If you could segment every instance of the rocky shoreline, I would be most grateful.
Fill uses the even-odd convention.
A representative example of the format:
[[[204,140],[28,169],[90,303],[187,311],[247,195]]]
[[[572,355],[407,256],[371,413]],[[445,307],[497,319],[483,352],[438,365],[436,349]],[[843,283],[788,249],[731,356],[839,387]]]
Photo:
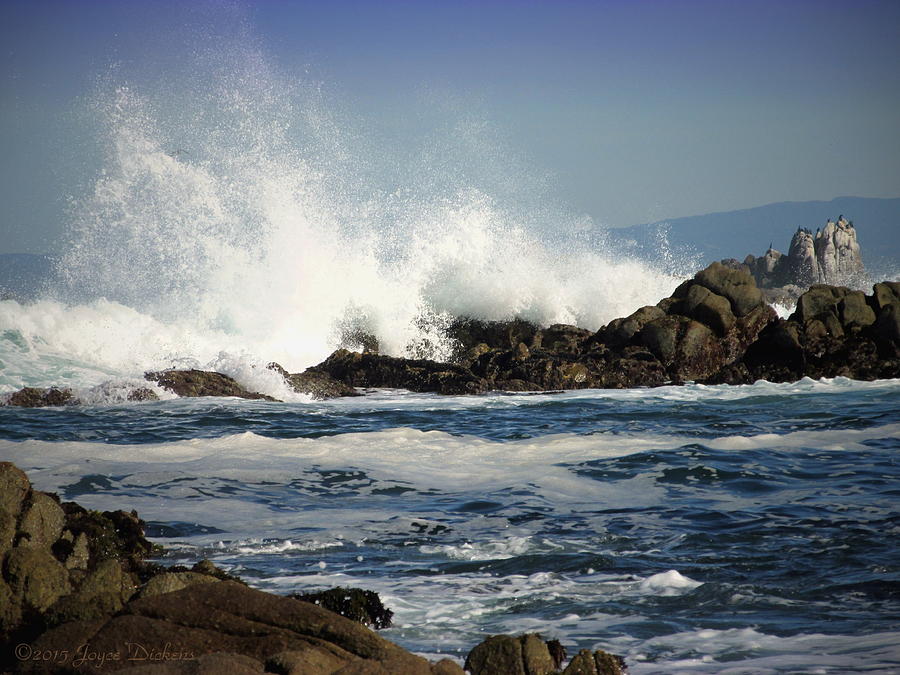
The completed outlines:
[[[335,350],[324,362],[293,375],[275,363],[269,364],[293,390],[319,399],[360,395],[360,388],[395,388],[444,394],[478,394],[490,391],[547,391],[567,389],[653,387],[690,381],[707,384],[750,384],[761,379],[776,382],[839,376],[862,380],[900,378],[900,282],[875,283],[871,295],[841,286],[815,284],[800,296],[795,311],[786,319],[779,318],[747,269],[714,263],[677,287],[672,296],[613,321],[595,332],[561,323],[544,328],[521,320],[489,322],[460,318],[448,328],[457,347],[450,363],[393,357],[370,351]],[[245,389],[225,374],[195,370],[170,370],[146,373],[145,379],[180,396],[231,396],[272,401],[272,397]],[[26,388],[6,396],[6,405],[37,407],[79,403],[72,390]],[[151,388],[136,388],[127,396],[131,400],[152,400],[158,397]]]
[[[0,461],[0,646],[0,673],[71,673],[127,670],[138,673],[197,675],[273,673],[284,675],[464,675],[459,663],[446,659],[432,663],[383,638],[372,629],[390,626],[392,614],[371,591],[340,588],[318,593],[285,597],[256,590],[204,560],[191,567],[165,567],[146,558],[163,553],[144,537],[144,524],[135,511],[96,512],[33,489],[26,475],[11,463]],[[519,636],[492,636],[471,650],[464,666],[471,675],[518,674],[548,675],[559,672],[567,656],[560,642],[531,634]],[[626,670],[621,658],[605,652],[580,650],[562,672],[566,675],[619,675]]]

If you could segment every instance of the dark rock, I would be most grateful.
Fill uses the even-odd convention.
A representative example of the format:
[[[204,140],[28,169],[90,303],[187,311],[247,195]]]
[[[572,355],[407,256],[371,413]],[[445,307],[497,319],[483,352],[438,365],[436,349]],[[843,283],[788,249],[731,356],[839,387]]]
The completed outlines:
[[[40,548],[29,548],[17,546],[7,554],[5,577],[16,603],[22,605],[23,610],[43,613],[61,597],[72,591],[67,569],[48,551]]]
[[[12,633],[22,623],[22,598],[17,596],[3,578],[0,578],[0,645],[4,642],[3,637]],[[0,664],[2,664],[3,658],[0,654]]]
[[[713,329],[719,337],[725,336],[735,324],[736,319],[728,299],[711,291],[700,284],[692,284],[678,308],[678,313],[696,320]]]
[[[315,605],[265,593],[233,582],[220,582],[190,586],[175,592],[131,601],[115,616],[101,623],[75,622],[52,629],[33,642],[33,649],[69,649],[73,654],[79,645],[87,643],[99,653],[126,653],[126,644],[139,645],[146,650],[167,648],[171,660],[193,660],[209,654],[220,653],[240,654],[264,663],[271,657],[293,651],[320,656],[324,667],[306,670],[310,675],[335,672],[333,657],[339,657],[341,666],[378,666],[388,673],[431,674],[431,664],[382,638],[364,626]],[[108,663],[108,670],[115,670],[135,662],[120,661]],[[382,672],[350,669],[344,672]]]
[[[468,318],[461,318],[454,321],[447,329],[447,336],[459,342],[462,351],[466,351],[482,343],[493,349],[513,349],[520,343],[524,343],[528,348],[541,347],[542,330],[536,324],[520,319],[516,319],[509,321],[485,321]]]
[[[76,591],[59,599],[45,612],[48,625],[56,625],[69,621],[89,621],[101,619],[119,611],[135,592],[135,586],[130,576],[124,573],[118,560],[110,559],[99,564],[80,584]]]
[[[465,675],[464,669],[454,661],[445,658],[433,663],[431,667],[432,675]]]
[[[567,656],[567,651],[560,641],[555,639],[546,641],[547,647],[554,664],[555,669],[560,669]]]
[[[611,359],[601,373],[599,386],[605,388],[612,388],[619,389],[624,388],[661,386],[671,379],[665,367],[653,354],[641,347],[625,347],[620,358]]]
[[[840,337],[846,332],[864,328],[875,323],[876,315],[863,293],[848,288],[822,285],[814,285],[799,298],[795,312],[788,318],[804,325],[814,320],[820,321],[831,336]]]
[[[230,574],[215,565],[207,559],[203,559],[195,564],[190,571],[194,573],[201,574],[212,577],[221,581],[234,581],[246,585],[244,581],[238,577]]]
[[[61,535],[65,519],[65,515],[58,502],[48,495],[43,493],[35,492],[32,496],[31,502],[24,510],[19,525],[19,533],[24,536],[24,540],[20,541],[19,546],[34,547],[50,549]]]
[[[212,576],[194,572],[184,571],[186,572],[166,572],[153,576],[140,588],[139,597],[144,598],[170,593],[181,590],[195,584],[217,583],[221,581]]]
[[[336,397],[349,396],[362,396],[356,389],[333,378],[326,373],[310,370],[301,373],[291,374],[278,363],[273,362],[268,364],[267,368],[279,373],[294,391],[311,395],[313,398],[322,400]]]
[[[129,392],[126,400],[134,402],[155,401],[159,401],[159,396],[152,390],[145,387],[139,387]]]
[[[435,392],[445,394],[468,394],[479,393],[489,390],[489,384],[462,366],[451,364],[445,364],[423,359],[405,359],[368,353],[362,354],[341,349],[336,351],[323,362],[305,371],[322,372],[352,387],[370,387],[401,388],[419,392]]]
[[[66,529],[70,531],[77,540],[78,535],[84,534],[88,543],[90,565],[94,566],[103,561],[113,558],[129,562],[134,566],[152,551],[151,545],[144,536],[144,521],[138,518],[136,512],[112,511],[101,512],[87,510],[73,502],[66,502],[61,505],[66,515]]]
[[[267,662],[273,671],[321,675],[333,673],[395,673],[461,675],[463,670],[448,660],[433,665],[383,639],[364,626],[312,603],[255,591],[207,560],[200,561],[190,570],[179,566],[168,568],[141,560],[152,548],[143,536],[143,523],[136,514],[123,511],[91,512],[71,502],[59,506],[53,496],[32,490],[26,476],[10,463],[0,463],[0,512],[12,517],[13,527],[24,522],[24,530],[0,561],[0,644],[27,644],[33,653],[65,654],[62,661],[17,660],[11,650],[0,650],[0,672],[91,672],[127,669],[151,673],[261,673]],[[335,589],[320,596],[320,603],[337,605],[348,614],[366,612],[363,621],[377,627],[389,625],[391,614],[372,593],[355,589]],[[89,645],[93,657],[85,659],[84,646]],[[139,582],[145,582],[140,595],[135,594]]]
[[[292,594],[291,597],[301,601],[313,603],[352,620],[377,629],[387,628],[391,626],[393,614],[391,610],[384,607],[377,593],[363,589],[338,587],[328,590],[314,593]]]
[[[355,388],[340,381],[323,372],[308,370],[302,373],[291,374],[286,379],[293,389],[299,393],[306,393],[317,399],[325,399],[337,397],[362,396]]]
[[[70,389],[62,389],[56,388],[42,389],[26,387],[11,394],[7,399],[5,404],[10,406],[25,407],[41,407],[60,406],[77,403]]]
[[[883,342],[894,346],[895,348],[900,347],[900,301],[897,304],[885,306],[879,314],[874,326],[874,333],[876,338]]]
[[[154,382],[165,389],[182,397],[199,397],[210,396],[235,397],[273,401],[277,400],[267,395],[249,391],[240,386],[234,379],[219,373],[192,369],[190,370],[171,370],[145,373],[145,379]]]
[[[582,648],[573,658],[563,672],[563,675],[625,675],[627,669],[623,658],[617,655],[611,654],[602,650],[598,650],[592,653],[588,650]]]
[[[837,307],[838,318],[843,326],[850,329],[859,328],[863,328],[874,323],[876,319],[876,315],[866,302],[865,295],[860,291],[850,291],[838,302]]]
[[[839,301],[848,293],[850,289],[825,285],[814,285],[799,298],[795,311],[789,319],[802,323],[829,313],[837,315],[836,307]]]
[[[335,647],[331,649],[318,645],[310,646],[306,648],[283,651],[269,657],[265,663],[265,671],[282,675],[303,675],[307,673],[330,673],[337,672],[346,665],[350,655],[346,652]]]
[[[592,337],[593,333],[586,329],[564,324],[555,324],[541,330],[541,349],[552,353],[571,354],[579,353],[585,343]]]
[[[649,322],[664,317],[666,312],[658,306],[644,306],[627,317],[614,320],[595,334],[597,341],[602,342],[612,347],[620,347],[629,343],[633,337],[637,333]]]
[[[30,484],[24,472],[10,462],[0,462],[0,563],[2,563],[3,554],[12,547],[17,530],[17,525],[23,505],[31,493]]]
[[[518,350],[492,350],[482,355],[471,367],[472,372],[489,383],[493,383],[493,387],[487,385],[485,389],[495,388],[506,390],[532,391],[540,390],[576,389],[595,385],[594,376],[589,365],[577,357],[566,354],[552,354],[542,351],[531,352]]]
[[[263,665],[259,660],[239,654],[217,652],[185,660],[180,659],[158,662],[127,669],[130,675],[220,675],[224,673],[231,675],[256,675],[266,672]],[[144,661],[150,661],[150,656],[148,652]]]
[[[501,673],[505,675],[549,675],[557,672],[557,667],[546,643],[536,634],[532,633],[516,637],[505,635],[491,636],[472,649],[466,659],[464,669],[473,675],[493,675]]]
[[[705,378],[717,371],[724,363],[724,352],[713,331],[703,324],[683,316],[672,315],[647,323],[637,336],[641,344],[654,354],[673,377],[680,380],[693,380]]]
[[[719,263],[713,263],[695,275],[694,282],[703,286],[714,293],[727,299],[730,303],[733,314],[737,317],[742,317],[761,305],[766,304],[752,276],[744,271],[731,269]],[[675,297],[686,297],[687,291],[684,296],[679,295],[676,288]]]
[[[740,360],[713,376],[710,381],[734,383],[759,379],[774,381],[793,381],[805,376],[816,378],[843,376],[855,379],[867,380],[900,377],[900,323],[896,318],[900,313],[900,297],[896,297],[891,287],[877,284],[872,296],[865,297],[861,292],[842,287],[814,285],[799,298],[796,310],[787,321],[779,320],[766,327]]]
[[[880,282],[873,286],[872,306],[875,311],[879,312],[887,306],[900,304],[900,282]]]

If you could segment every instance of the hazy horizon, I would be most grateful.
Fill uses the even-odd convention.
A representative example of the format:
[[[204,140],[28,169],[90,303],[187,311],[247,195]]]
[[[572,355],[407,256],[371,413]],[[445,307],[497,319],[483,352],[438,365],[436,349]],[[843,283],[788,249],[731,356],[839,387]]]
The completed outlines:
[[[55,252],[75,202],[91,189],[106,162],[93,115],[97,91],[124,82],[138,93],[162,91],[172,81],[171,113],[190,92],[182,80],[203,75],[189,71],[203,50],[247,45],[279,79],[313,92],[341,142],[357,155],[359,185],[387,192],[400,191],[418,164],[404,165],[408,148],[424,149],[453,176],[452,187],[469,186],[508,201],[521,201],[549,227],[560,210],[599,226],[619,227],[791,201],[831,200],[841,196],[892,198],[900,195],[900,131],[897,124],[900,5],[888,2],[583,2],[337,3],[213,2],[184,6],[177,3],[53,2],[4,2],[0,14],[6,55],[0,86],[0,130],[5,148],[0,185],[0,252]]]

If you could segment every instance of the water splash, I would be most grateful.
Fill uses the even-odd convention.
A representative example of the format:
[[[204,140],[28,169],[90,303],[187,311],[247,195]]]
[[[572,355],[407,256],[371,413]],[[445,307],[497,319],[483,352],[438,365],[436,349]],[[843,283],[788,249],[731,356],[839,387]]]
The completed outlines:
[[[189,363],[202,366],[227,361],[222,352],[255,364],[275,359],[295,371],[324,359],[348,332],[372,332],[385,353],[443,358],[451,347],[442,330],[454,315],[500,320],[521,317],[541,324],[570,323],[593,329],[667,295],[679,281],[677,272],[603,252],[584,218],[514,191],[492,192],[488,173],[508,187],[516,181],[514,164],[490,155],[489,167],[471,171],[443,160],[467,155],[450,149],[455,139],[470,144],[479,140],[479,125],[462,119],[448,137],[431,137],[406,154],[408,165],[388,169],[397,156],[340,119],[341,106],[328,101],[320,85],[280,75],[261,51],[243,44],[198,54],[177,73],[168,72],[164,83],[129,83],[115,70],[100,86],[90,105],[105,153],[105,166],[88,193],[75,199],[66,250],[57,267],[62,284],[57,294],[67,337],[63,348],[103,367],[130,371]],[[96,318],[79,318],[78,306],[108,311],[98,332]],[[52,348],[59,342],[52,330],[40,337]]]

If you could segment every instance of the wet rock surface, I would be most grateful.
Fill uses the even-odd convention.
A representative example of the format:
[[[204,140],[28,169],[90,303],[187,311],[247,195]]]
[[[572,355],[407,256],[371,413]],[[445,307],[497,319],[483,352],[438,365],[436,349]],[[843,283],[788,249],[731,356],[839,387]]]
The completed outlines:
[[[340,348],[323,362],[307,371],[323,373],[351,387],[363,387],[401,388],[417,392],[435,392],[445,394],[472,394],[484,392],[490,388],[488,383],[463,366],[422,359],[405,359],[370,353],[351,352]]]
[[[5,404],[10,406],[23,407],[41,407],[60,406],[73,403],[74,399],[71,389],[61,388],[53,388],[43,389],[30,387],[26,387],[22,389],[12,393],[6,400]]]
[[[805,376],[814,378],[843,376],[854,379],[867,380],[900,377],[900,282],[884,282],[875,285],[871,295],[843,287],[815,285],[800,297],[795,312],[785,320],[779,319],[767,325],[741,358],[720,370],[710,381],[737,384],[763,379],[776,382],[797,380]]]
[[[376,593],[362,589],[337,587],[329,590],[314,593],[292,594],[291,597],[304,602],[309,602],[368,626],[378,629],[391,627],[392,623],[393,612],[385,607]]]
[[[183,397],[224,396],[231,396],[250,399],[259,399],[271,401],[277,400],[267,395],[249,391],[240,386],[233,378],[216,372],[188,369],[190,370],[171,370],[145,373],[145,379],[155,383],[169,391]]]
[[[618,388],[648,386],[709,378],[726,365],[739,359],[765,326],[776,318],[749,273],[715,263],[678,287],[672,296],[614,321],[594,333],[575,326],[555,325],[545,328],[520,320],[505,322],[485,322],[468,319],[455,321],[449,332],[458,342],[454,365],[339,350],[314,369],[354,387],[398,387],[415,391],[451,394],[478,393],[492,390],[537,391],[588,388]]]
[[[472,675],[552,675],[562,672],[562,675],[624,675],[628,671],[622,657],[600,650],[592,652],[585,650],[579,651],[561,672],[560,669],[566,658],[566,651],[557,640],[544,641],[539,634],[530,633],[518,636],[502,635],[491,636],[471,650],[465,662],[465,670]]]
[[[302,373],[291,374],[279,364],[274,362],[269,364],[267,368],[281,374],[289,386],[296,392],[307,394],[319,400],[337,397],[354,396],[363,395],[353,387],[342,382],[321,371],[308,370]]]

